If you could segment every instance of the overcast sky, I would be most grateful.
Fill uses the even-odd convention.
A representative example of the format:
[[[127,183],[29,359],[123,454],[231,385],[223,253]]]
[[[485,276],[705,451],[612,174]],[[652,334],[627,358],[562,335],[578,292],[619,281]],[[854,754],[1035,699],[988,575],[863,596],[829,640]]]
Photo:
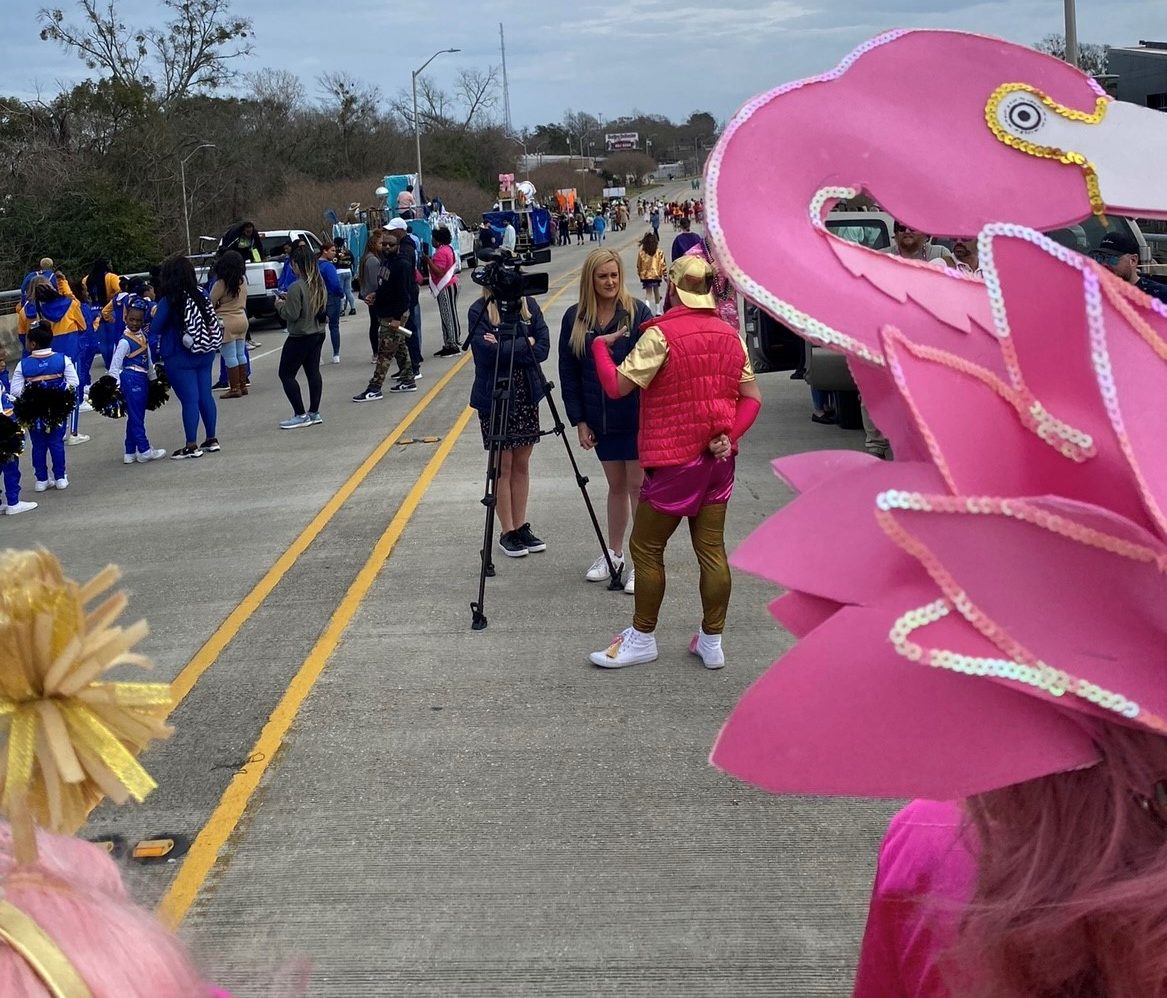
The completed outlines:
[[[461,54],[440,56],[428,70],[440,85],[448,85],[459,68],[499,64],[498,22],[505,22],[512,119],[516,128],[559,120],[569,107],[610,119],[637,109],[682,118],[695,110],[706,110],[722,121],[754,94],[780,83],[827,70],[861,41],[891,27],[940,27],[973,30],[1027,43],[1063,28],[1063,0],[716,0],[702,5],[669,0],[447,0],[443,3],[388,0],[340,3],[318,0],[237,0],[233,9],[254,20],[254,54],[239,63],[242,70],[273,66],[297,73],[313,98],[320,92],[315,79],[325,71],[346,70],[392,96],[409,86],[411,73],[437,48],[459,47]],[[79,59],[38,38],[37,3],[5,0],[0,5],[0,92],[17,96],[50,95],[88,75]],[[1146,39],[1167,40],[1167,3],[1162,0],[1078,0],[1079,39],[1120,46]],[[159,22],[155,0],[114,0],[126,23],[143,28]],[[73,0],[59,4],[69,13],[77,10]],[[552,19],[562,9],[571,19]]]

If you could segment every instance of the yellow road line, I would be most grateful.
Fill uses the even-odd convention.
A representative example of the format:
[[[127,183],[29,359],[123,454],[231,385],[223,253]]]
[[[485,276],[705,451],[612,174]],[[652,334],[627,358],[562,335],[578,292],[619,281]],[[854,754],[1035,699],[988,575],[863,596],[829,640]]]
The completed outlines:
[[[432,390],[412,408],[402,420],[353,473],[222,623],[170,684],[175,705],[182,701],[293,566],[300,557],[387,453],[442,390],[470,360],[468,354],[457,360],[435,384]]]
[[[326,627],[265,724],[248,757],[257,760],[236,775],[196,837],[180,869],[158,905],[159,919],[174,929],[180,925],[215,866],[219,854],[239,824],[255,792],[302,707],[436,475],[475,412],[467,406],[438,447],[329,620]],[[209,667],[361,483],[425,408],[469,361],[470,354],[462,356],[342,486],[188,664],[172,684],[176,703],[186,696]],[[545,302],[549,307],[574,285],[566,283]],[[563,276],[570,276],[582,268],[582,264]]]
[[[326,627],[273,711],[249,754],[249,758],[257,760],[236,775],[225,791],[217,807],[194,841],[178,873],[160,902],[158,913],[164,923],[173,928],[180,924],[215,865],[220,851],[236,828],[264,774],[274,759],[299,711],[324,669],[426,492],[471,418],[474,411],[466,407],[431,458],[342,599]]]

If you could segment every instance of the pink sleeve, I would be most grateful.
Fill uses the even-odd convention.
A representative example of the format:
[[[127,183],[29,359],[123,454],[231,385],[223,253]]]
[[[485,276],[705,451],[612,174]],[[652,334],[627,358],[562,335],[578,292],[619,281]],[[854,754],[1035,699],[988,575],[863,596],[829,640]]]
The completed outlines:
[[[954,940],[961,910],[970,897],[976,865],[964,842],[960,809],[952,802],[914,801],[892,819],[882,845],[856,975],[853,998],[946,998],[950,993],[940,961]]]

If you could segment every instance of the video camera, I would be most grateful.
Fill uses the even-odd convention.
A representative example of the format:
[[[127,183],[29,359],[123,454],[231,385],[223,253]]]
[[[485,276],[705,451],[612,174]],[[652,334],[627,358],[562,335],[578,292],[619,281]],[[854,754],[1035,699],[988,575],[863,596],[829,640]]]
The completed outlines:
[[[502,305],[517,304],[523,297],[545,294],[549,287],[548,273],[525,274],[522,267],[550,263],[551,251],[547,249],[520,254],[493,248],[479,248],[476,253],[476,259],[485,266],[476,267],[471,276],[474,282],[489,289],[495,299]]]

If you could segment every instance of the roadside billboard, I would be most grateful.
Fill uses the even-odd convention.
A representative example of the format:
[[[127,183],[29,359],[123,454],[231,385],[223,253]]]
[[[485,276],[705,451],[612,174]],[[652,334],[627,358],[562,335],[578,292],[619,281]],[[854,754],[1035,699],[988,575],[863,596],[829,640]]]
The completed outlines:
[[[605,134],[605,140],[606,148],[610,151],[638,149],[640,144],[639,139],[639,133],[631,132],[623,133],[609,133]]]

